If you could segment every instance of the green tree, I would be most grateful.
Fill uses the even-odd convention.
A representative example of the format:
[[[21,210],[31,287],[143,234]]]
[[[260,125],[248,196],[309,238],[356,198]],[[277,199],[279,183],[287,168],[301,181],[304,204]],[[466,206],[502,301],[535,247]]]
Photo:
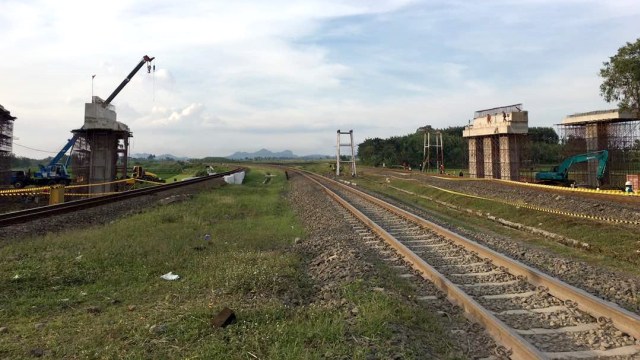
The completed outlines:
[[[553,128],[549,127],[529,127],[528,132],[529,139],[533,142],[537,142],[549,144],[559,144],[559,137]]]
[[[603,63],[604,67],[600,71],[600,77],[604,78],[600,88],[601,94],[607,102],[617,101],[620,109],[640,113],[640,38],[633,43],[628,43],[624,46],[619,48],[617,54],[611,57],[609,61]]]

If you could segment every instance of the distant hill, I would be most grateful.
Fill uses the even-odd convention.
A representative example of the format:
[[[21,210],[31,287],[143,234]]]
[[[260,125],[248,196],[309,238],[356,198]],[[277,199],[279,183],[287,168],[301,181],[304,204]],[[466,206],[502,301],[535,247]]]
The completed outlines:
[[[316,155],[298,156],[294,154],[291,150],[286,150],[279,152],[273,152],[269,150],[265,149],[260,150],[255,152],[236,152],[231,155],[225,157],[233,160],[256,159],[318,159],[329,158],[325,155]]]
[[[334,156],[317,154],[313,154],[311,155],[307,155],[299,157],[300,159],[309,160],[328,159],[332,159],[336,157]]]
[[[288,159],[297,158],[297,156],[293,154],[290,150],[286,150],[281,152],[273,152],[269,150],[265,149],[260,150],[252,153],[246,152],[236,152],[233,154],[225,157],[233,160],[254,159],[259,158],[282,159]]]
[[[154,159],[159,160],[188,160],[191,158],[187,157],[181,157],[175,156],[171,154],[163,154],[159,155],[155,155]],[[148,157],[154,154],[144,153],[135,153],[137,154],[133,154],[129,157],[133,158],[142,159],[148,159]]]
[[[289,159],[312,160],[332,158],[332,156],[315,154],[313,155],[298,156],[288,149],[281,152],[273,152],[266,149],[262,149],[255,152],[236,152],[233,154],[225,157],[217,158],[207,158],[213,161],[212,159],[222,159],[224,158],[233,160],[258,159]],[[180,157],[170,154],[164,154],[158,155],[146,153],[135,153],[130,156],[131,158],[140,159],[149,159],[149,156],[153,155],[155,160],[172,160],[176,161],[181,160],[189,160],[192,158],[186,157]]]

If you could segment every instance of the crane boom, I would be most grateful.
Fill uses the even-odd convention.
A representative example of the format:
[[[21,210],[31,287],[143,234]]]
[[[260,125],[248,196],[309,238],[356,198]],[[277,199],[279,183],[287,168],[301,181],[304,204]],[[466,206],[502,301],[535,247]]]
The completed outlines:
[[[67,143],[54,158],[50,161],[48,166],[55,166],[63,157],[66,153],[75,143],[78,138],[78,134],[74,134],[74,136],[70,139],[69,139]]]
[[[121,83],[111,94],[104,102],[102,106],[107,107],[110,103],[128,83],[131,79],[139,70],[145,63],[148,63],[155,59],[155,57],[151,57],[144,55],[140,62],[136,66],[127,76]]]

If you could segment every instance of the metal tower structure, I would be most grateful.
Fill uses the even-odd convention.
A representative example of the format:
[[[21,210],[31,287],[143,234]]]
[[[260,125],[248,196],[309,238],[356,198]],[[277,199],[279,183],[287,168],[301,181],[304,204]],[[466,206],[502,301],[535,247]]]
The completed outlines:
[[[349,163],[351,170],[351,176],[354,177],[356,176],[356,167],[355,152],[353,136],[353,130],[346,132],[342,132],[341,130],[337,130],[337,142],[336,171],[336,176],[340,176],[340,167],[341,163]],[[351,160],[341,160],[341,147],[349,147],[351,152]],[[349,135],[349,143],[341,143],[341,135]]]
[[[423,172],[431,170],[431,148],[435,148],[435,166],[436,171],[439,169],[444,168],[444,156],[443,139],[441,131],[435,131],[434,136],[434,144],[431,143],[431,132],[435,130],[428,125],[427,126],[419,128],[417,132],[423,132],[424,137],[423,140],[423,155],[422,170]]]

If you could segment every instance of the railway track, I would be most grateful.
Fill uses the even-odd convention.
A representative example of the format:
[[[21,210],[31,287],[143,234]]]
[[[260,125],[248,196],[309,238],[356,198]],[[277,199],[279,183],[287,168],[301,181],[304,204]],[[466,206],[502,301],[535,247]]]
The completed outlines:
[[[640,359],[640,320],[639,316],[514,260],[430,222],[353,188],[313,174],[303,173],[357,218],[353,226],[372,247],[392,247],[397,254],[445,293],[449,300],[463,308],[470,316],[483,325],[501,346],[496,349],[497,356],[514,359],[593,359],[597,358]]]
[[[85,199],[76,200],[55,205],[51,205],[19,211],[0,214],[0,228],[11,225],[18,224],[42,218],[76,211],[115,202],[140,196],[158,193],[212,180],[221,178],[227,175],[246,170],[243,168],[238,168],[231,171],[203,177],[151,187],[127,191],[121,193]]]

